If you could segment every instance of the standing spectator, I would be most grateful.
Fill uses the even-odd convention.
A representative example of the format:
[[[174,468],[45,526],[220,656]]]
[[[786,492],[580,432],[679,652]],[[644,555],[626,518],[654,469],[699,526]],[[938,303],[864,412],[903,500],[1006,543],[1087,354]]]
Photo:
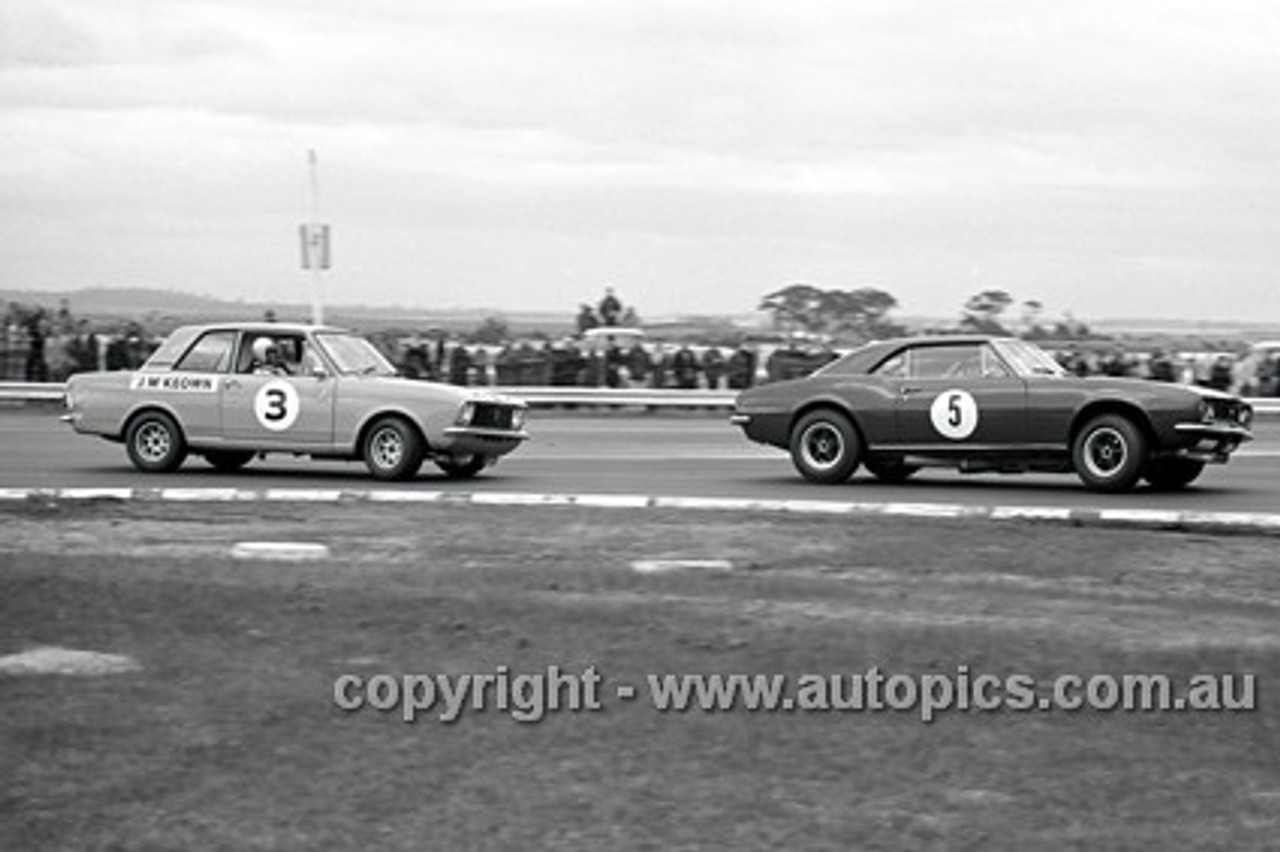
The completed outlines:
[[[580,305],[580,309],[576,319],[577,327],[579,335],[583,335],[588,331],[599,326],[599,322],[593,310],[590,305],[584,303]]]
[[[616,296],[613,287],[606,287],[605,294],[598,307],[599,316],[604,326],[616,326],[622,310],[622,304]]]
[[[630,379],[634,384],[642,386],[649,376],[650,368],[650,357],[638,339],[627,353],[626,362]]]
[[[460,341],[452,350],[449,367],[449,382],[455,385],[464,386],[469,384],[472,362],[471,355],[465,346]]]
[[[726,372],[729,389],[740,390],[749,388],[754,385],[757,364],[756,353],[743,343],[733,352],[728,360]]]
[[[683,344],[675,353],[672,360],[672,367],[677,387],[684,389],[697,389],[699,366],[697,357],[692,351],[687,344]]]
[[[68,353],[70,357],[72,373],[89,372],[98,371],[101,367],[98,339],[87,319],[81,319],[76,324],[75,334],[68,343]]]
[[[1232,383],[1232,357],[1225,353],[1219,353],[1213,360],[1210,366],[1207,384],[1210,388],[1223,391],[1228,390]]]
[[[45,344],[49,330],[49,323],[43,308],[37,308],[29,313],[24,323],[27,336],[27,355],[25,367],[25,380],[29,382],[48,382],[48,367],[45,355]]]
[[[125,358],[125,369],[136,369],[142,366],[150,355],[150,348],[146,340],[141,326],[135,322],[131,322],[127,327],[126,335],[123,342]]]
[[[1177,372],[1172,359],[1162,348],[1156,348],[1152,353],[1148,367],[1150,380],[1173,383],[1178,380]]]
[[[703,356],[702,363],[702,369],[705,374],[708,388],[714,390],[719,389],[721,378],[725,372],[725,359],[718,346],[709,346]]]
[[[668,383],[668,377],[672,366],[670,354],[666,352],[664,344],[657,343],[651,362],[651,377],[650,386],[656,389],[666,387]]]

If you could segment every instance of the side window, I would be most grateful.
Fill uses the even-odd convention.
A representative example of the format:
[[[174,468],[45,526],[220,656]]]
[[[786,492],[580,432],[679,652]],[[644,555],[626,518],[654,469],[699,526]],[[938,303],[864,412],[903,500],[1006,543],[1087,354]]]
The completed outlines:
[[[902,351],[881,362],[871,373],[885,378],[904,378],[907,374],[908,351]]]
[[[982,376],[986,378],[1007,378],[1012,374],[990,344],[982,347]]]
[[[910,362],[910,374],[913,379],[946,379],[979,378],[983,375],[982,347],[977,344],[964,344],[960,345],[922,346],[913,350]]]
[[[174,367],[175,371],[190,372],[224,372],[229,364],[235,337],[234,331],[217,331],[205,334],[198,339]]]

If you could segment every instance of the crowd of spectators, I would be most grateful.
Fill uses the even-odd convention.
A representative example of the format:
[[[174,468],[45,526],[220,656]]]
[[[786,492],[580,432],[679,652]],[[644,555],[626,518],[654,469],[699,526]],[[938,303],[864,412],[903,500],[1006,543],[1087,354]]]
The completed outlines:
[[[485,344],[468,342],[460,336],[436,331],[426,336],[375,334],[370,339],[409,378],[466,385],[705,389],[736,390],[808,374],[839,355],[831,346],[820,342],[761,342],[744,335],[740,342],[721,345],[645,339],[634,310],[622,304],[611,287],[597,306],[582,304],[577,319],[578,335],[552,340],[540,337]],[[65,299],[56,310],[8,303],[0,327],[0,381],[58,382],[77,372],[134,369],[141,365],[160,342],[135,321],[97,329],[88,319],[75,317]],[[1078,376],[1107,375],[1197,385],[1254,396],[1280,396],[1280,346],[1237,355],[1225,352],[1177,353],[1159,347],[1133,352],[1117,344],[1104,349],[1068,342],[1051,350],[1067,372]]]
[[[105,369],[110,370],[134,369],[142,364],[158,344],[158,340],[146,334],[138,322],[128,322],[100,333],[87,318],[75,318],[67,301],[63,300],[55,310],[9,302],[0,324],[0,381],[59,382],[76,373]]]

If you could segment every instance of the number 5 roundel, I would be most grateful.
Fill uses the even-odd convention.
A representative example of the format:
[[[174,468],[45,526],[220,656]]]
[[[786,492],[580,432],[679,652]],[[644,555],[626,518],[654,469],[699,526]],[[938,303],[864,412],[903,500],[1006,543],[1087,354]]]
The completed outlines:
[[[944,437],[954,440],[963,440],[972,435],[978,425],[979,415],[977,404],[972,395],[961,389],[948,389],[939,394],[934,400],[930,409],[930,418],[935,429]]]
[[[295,421],[299,413],[300,403],[297,391],[290,383],[280,380],[273,380],[264,384],[257,392],[254,399],[254,411],[257,421],[268,430],[281,431],[288,429]]]

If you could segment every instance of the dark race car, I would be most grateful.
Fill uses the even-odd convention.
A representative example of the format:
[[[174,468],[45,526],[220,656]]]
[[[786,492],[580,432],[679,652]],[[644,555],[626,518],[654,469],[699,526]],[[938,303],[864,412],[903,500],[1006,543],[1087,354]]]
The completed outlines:
[[[789,450],[797,470],[810,481],[831,484],[845,481],[861,464],[882,480],[902,481],[924,466],[953,467],[965,472],[1073,472],[1095,491],[1129,491],[1141,478],[1160,489],[1178,489],[1195,480],[1206,463],[1223,463],[1250,435],[1252,408],[1239,397],[1199,388],[1133,379],[1069,377],[1049,354],[1024,340],[979,336],[906,338],[872,343],[845,356],[809,376],[750,389],[738,395],[732,420],[754,441]]]

